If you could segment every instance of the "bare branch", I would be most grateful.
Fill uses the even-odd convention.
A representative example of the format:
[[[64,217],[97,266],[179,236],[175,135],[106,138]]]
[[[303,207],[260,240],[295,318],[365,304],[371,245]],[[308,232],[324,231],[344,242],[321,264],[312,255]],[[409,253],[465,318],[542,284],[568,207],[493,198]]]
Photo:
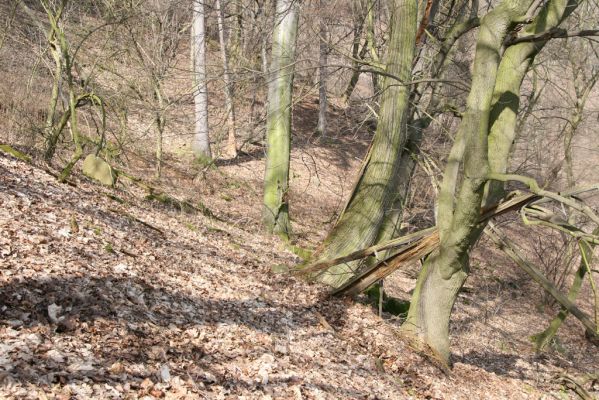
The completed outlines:
[[[540,42],[545,41],[556,38],[584,37],[599,36],[599,29],[591,29],[575,31],[570,32],[565,29],[561,28],[554,28],[547,31],[537,34],[520,37],[516,37],[511,40],[506,44],[510,45],[514,45],[519,43],[528,42]]]

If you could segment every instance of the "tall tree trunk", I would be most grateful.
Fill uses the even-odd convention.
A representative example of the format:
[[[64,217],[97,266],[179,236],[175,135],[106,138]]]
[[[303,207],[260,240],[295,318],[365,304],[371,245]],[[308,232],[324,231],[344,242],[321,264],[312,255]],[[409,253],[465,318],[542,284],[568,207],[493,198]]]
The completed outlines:
[[[387,211],[398,196],[397,189],[399,178],[401,154],[407,139],[407,118],[409,91],[409,86],[399,84],[390,78],[384,78],[380,115],[372,146],[364,163],[361,176],[338,222],[325,240],[320,250],[315,256],[322,260],[335,258],[370,245],[377,239]],[[389,46],[389,52],[386,71],[397,77],[403,82],[409,82],[411,78],[411,68],[414,54],[417,19],[417,2],[412,0],[395,0],[391,3],[392,11],[392,31]],[[357,266],[353,264],[343,264],[325,271],[319,276],[319,280],[334,287],[340,286],[352,276]]]
[[[477,223],[483,198],[489,201],[499,195],[503,188],[490,185],[484,191],[487,171],[506,170],[515,128],[515,118],[511,113],[517,113],[521,80],[537,50],[534,43],[532,48],[514,46],[507,50],[499,65],[504,39],[511,25],[525,16],[526,12],[532,1],[520,2],[513,0],[505,0],[482,19],[476,50],[471,91],[467,103],[467,109],[448,160],[439,197],[439,220],[440,244],[439,249],[428,257],[418,279],[407,319],[401,331],[442,362],[449,364],[449,323],[451,312],[459,291],[469,274],[469,252],[484,228]],[[548,3],[536,19],[531,29],[547,30],[550,21],[557,25],[568,8],[563,0]],[[458,190],[459,170],[463,163],[461,182]],[[561,11],[555,8],[555,2],[562,5]],[[508,110],[503,109],[508,102]]]
[[[327,75],[328,51],[329,53],[327,38],[327,30],[325,18],[321,17],[319,33],[320,38],[319,45],[319,110],[318,121],[316,130],[319,135],[326,137],[327,131],[327,126],[326,113],[328,104],[326,87],[327,83]],[[323,4],[321,0],[321,6]]]
[[[273,33],[272,50],[272,57],[268,95],[267,121],[266,123],[267,147],[264,194],[263,220],[268,231],[278,234],[287,239],[290,232],[290,224],[288,212],[290,148],[291,136],[291,115],[293,80],[297,32],[299,13],[297,1],[293,0],[278,0],[276,7],[276,21],[278,21]]]
[[[224,12],[222,2],[221,0],[216,0],[216,5],[218,13],[218,23],[219,37],[223,67],[223,75],[225,86],[225,106],[227,118],[227,126],[228,130],[227,143],[227,155],[233,159],[237,156],[236,138],[235,127],[235,115],[233,95],[233,84],[229,68],[229,62],[225,37],[224,16]]]
[[[429,100],[425,112],[419,112],[418,107],[411,107],[408,123],[408,140],[402,152],[400,164],[400,175],[395,203],[386,211],[385,219],[376,241],[378,243],[391,239],[400,234],[400,228],[405,204],[410,188],[411,178],[416,166],[420,146],[424,132],[436,117],[443,111],[440,102],[439,90],[441,86],[440,82],[430,82]],[[446,67],[450,60],[449,52],[460,37],[474,28],[478,26],[478,18],[473,18],[463,21],[462,11],[458,10],[456,21],[448,31],[440,49],[431,62],[431,79],[437,79],[442,80]],[[411,96],[419,89],[415,84],[412,90]]]
[[[194,0],[191,36],[191,44],[194,93],[195,119],[195,130],[192,143],[192,150],[195,157],[206,160],[212,157],[210,146],[209,130],[208,123],[208,103],[207,88],[206,65],[206,42],[204,0]]]

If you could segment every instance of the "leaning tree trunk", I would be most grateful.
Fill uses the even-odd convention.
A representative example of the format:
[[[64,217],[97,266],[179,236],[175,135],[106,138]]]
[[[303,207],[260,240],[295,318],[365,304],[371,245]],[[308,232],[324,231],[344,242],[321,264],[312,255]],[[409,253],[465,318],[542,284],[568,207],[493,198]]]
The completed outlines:
[[[272,48],[272,57],[269,82],[266,130],[267,140],[267,147],[264,194],[263,221],[269,232],[278,234],[287,239],[290,232],[290,224],[288,212],[290,148],[291,136],[291,114],[293,79],[299,11],[296,0],[277,0],[276,17],[279,21],[273,33]]]
[[[520,2],[513,0],[505,0],[482,19],[477,45],[471,90],[467,103],[467,110],[449,156],[439,197],[439,221],[440,245],[438,250],[429,256],[419,276],[406,322],[402,327],[402,332],[413,339],[417,345],[445,364],[449,364],[449,323],[451,312],[459,291],[469,273],[469,252],[483,230],[478,221],[484,196],[488,201],[501,195],[502,188],[489,185],[485,197],[486,174],[506,169],[515,128],[515,115],[509,113],[517,113],[520,84],[532,59],[540,47],[513,47],[507,50],[500,65],[500,56],[505,37],[511,25],[523,17],[532,1]],[[548,3],[532,25],[533,29],[545,30],[550,23],[557,24],[571,10],[566,7],[563,0]],[[462,164],[461,186],[457,190],[459,171]],[[555,3],[563,5],[560,11],[555,8]],[[506,99],[510,105],[505,107]]]
[[[377,239],[387,211],[398,195],[397,188],[399,178],[401,154],[407,139],[407,116],[409,92],[409,85],[402,85],[390,78],[384,78],[380,115],[372,146],[362,168],[362,174],[344,211],[336,225],[325,240],[321,248],[315,256],[322,260],[331,259],[371,245]],[[392,4],[392,31],[389,46],[389,53],[386,72],[398,78],[403,82],[409,82],[411,78],[411,69],[414,52],[417,20],[417,2],[410,0],[394,0]],[[352,264],[343,264],[331,268],[320,275],[319,280],[334,287],[340,286],[353,275],[356,265]]]
[[[447,66],[451,63],[450,51],[459,38],[479,25],[478,18],[474,17],[463,21],[463,10],[459,10],[454,24],[448,30],[442,41],[442,45],[439,51],[431,61],[431,80],[439,80],[430,84],[429,100],[423,113],[418,109],[423,107],[422,96],[420,96],[419,107],[411,107],[408,123],[408,137],[407,142],[402,152],[396,198],[394,204],[387,210],[383,224],[375,243],[380,243],[391,239],[399,235],[405,205],[409,192],[413,172],[417,164],[423,133],[443,110],[441,103],[441,98],[438,94]],[[419,86],[413,85],[411,97]],[[392,252],[386,252],[381,258],[385,258]],[[437,2],[433,2],[432,7],[434,8]]]
[[[195,129],[192,144],[192,151],[195,157],[205,160],[212,158],[210,144],[208,122],[208,106],[207,87],[206,64],[206,50],[205,13],[203,0],[194,0],[191,39],[191,48],[194,88],[195,124]]]

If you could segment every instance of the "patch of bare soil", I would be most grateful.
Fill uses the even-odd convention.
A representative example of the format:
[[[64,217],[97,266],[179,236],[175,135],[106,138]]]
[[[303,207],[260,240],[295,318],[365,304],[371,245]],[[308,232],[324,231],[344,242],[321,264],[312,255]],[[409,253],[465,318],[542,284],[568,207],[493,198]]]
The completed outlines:
[[[596,352],[581,339],[574,322],[567,326],[569,359],[552,354],[540,358],[526,351],[525,331],[543,327],[543,316],[531,316],[529,307],[519,307],[520,299],[509,298],[517,291],[473,291],[462,296],[456,313],[453,336],[457,364],[449,376],[408,348],[396,334],[400,321],[391,317],[379,318],[370,306],[347,300],[325,300],[326,288],[271,271],[272,265],[293,265],[300,260],[276,239],[261,233],[259,184],[264,166],[261,157],[247,157],[198,175],[197,170],[167,168],[162,188],[189,202],[208,206],[215,217],[144,199],[134,188],[121,184],[115,189],[102,188],[81,177],[73,177],[74,186],[58,184],[54,178],[42,170],[0,154],[0,398],[97,399],[123,398],[212,399],[358,399],[567,398],[569,393],[555,375],[562,373],[579,376],[596,368]],[[301,243],[315,245],[326,230],[351,184],[363,147],[353,147],[355,154],[325,145],[294,150],[292,188],[294,224]],[[404,274],[402,278],[409,287],[414,278]]]

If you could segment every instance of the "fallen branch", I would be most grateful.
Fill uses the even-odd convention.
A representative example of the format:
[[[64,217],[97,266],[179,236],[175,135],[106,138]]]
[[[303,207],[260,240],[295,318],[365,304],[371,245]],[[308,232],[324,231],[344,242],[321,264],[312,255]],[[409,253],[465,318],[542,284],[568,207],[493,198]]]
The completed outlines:
[[[394,255],[390,258],[374,265],[361,273],[331,293],[332,296],[349,295],[356,295],[363,291],[378,281],[386,277],[403,265],[420,259],[429,254],[437,248],[439,244],[439,237],[436,228],[432,233],[407,246]]]
[[[597,326],[586,313],[581,310],[571,301],[556,288],[554,284],[547,279],[534,265],[523,258],[518,252],[515,247],[508,238],[500,234],[493,224],[489,224],[484,233],[507,255],[522,269],[528,274],[549,294],[566,310],[577,318],[584,326],[587,330],[595,335],[598,333]]]
[[[411,234],[363,249],[354,252],[344,256],[329,260],[320,261],[309,265],[297,271],[297,273],[304,274],[312,273],[324,270],[335,265],[353,261],[359,259],[365,258],[383,251],[399,247],[416,241],[427,235],[431,234],[437,230],[434,226]]]
[[[565,384],[565,386],[573,391],[583,400],[595,400],[595,397],[590,394],[580,383],[571,377],[566,375],[561,375],[558,379]]]
[[[590,244],[583,240],[579,240],[579,246],[581,255],[581,259],[579,267],[575,273],[574,280],[568,292],[568,300],[575,302],[583,282],[584,277],[590,268],[589,265],[593,255],[593,248]],[[554,319],[550,323],[548,327],[543,331],[532,336],[531,339],[534,343],[536,352],[542,352],[551,342],[564,321],[567,317],[569,313],[566,309],[562,308]],[[599,236],[599,227],[592,233]],[[593,280],[592,274],[589,273],[589,280]],[[595,313],[597,314],[597,304],[595,304]],[[595,321],[599,320],[596,314]],[[595,303],[597,303],[597,299],[595,296]]]
[[[388,258],[379,262],[356,275],[342,286],[334,290],[331,295],[337,296],[358,294],[373,284],[389,275],[403,265],[416,261],[431,253],[438,247],[439,241],[437,228],[433,227],[412,234],[413,241],[394,253]],[[521,194],[516,191],[508,194],[504,200],[496,204],[482,209],[479,222],[484,222],[510,211],[520,209],[529,205],[542,203],[553,200],[553,198],[547,199],[536,193]],[[561,196],[569,196],[593,190],[599,189],[598,184],[589,187],[573,188],[564,192]],[[312,264],[301,271],[313,272],[328,268],[328,267],[318,267],[340,259],[328,261]],[[362,258],[356,256],[361,252],[367,256],[375,253],[371,249],[377,246],[372,246],[371,248],[355,252],[356,257],[345,256],[347,262]],[[379,245],[391,248],[399,247],[397,245],[393,246],[393,240]],[[394,240],[405,243],[406,236]],[[420,233],[425,233],[425,235],[416,235]]]
[[[580,212],[585,215],[594,222],[599,225],[599,216],[596,215],[590,207],[574,198],[568,197],[572,194],[563,194],[550,191],[540,188],[537,182],[532,178],[520,175],[512,174],[490,173],[487,179],[494,180],[503,182],[514,181],[520,182],[528,186],[529,190],[540,197],[545,197],[551,199],[568,206]],[[597,189],[597,185],[593,185],[589,190]]]
[[[436,234],[437,227],[431,227],[363,249],[362,249],[340,257],[330,260],[317,261],[298,270],[297,273],[302,274],[308,274],[318,272],[329,268],[335,265],[369,257],[383,251],[404,246],[415,243],[424,237]],[[520,194],[520,192],[511,192],[506,198],[506,200],[481,210],[481,222],[515,209],[518,209],[527,204],[541,198],[533,194]]]
[[[112,208],[109,208],[108,210],[115,213],[122,215],[129,219],[137,222],[159,233],[164,237],[166,237],[166,234],[160,229],[136,217],[124,211]]]

